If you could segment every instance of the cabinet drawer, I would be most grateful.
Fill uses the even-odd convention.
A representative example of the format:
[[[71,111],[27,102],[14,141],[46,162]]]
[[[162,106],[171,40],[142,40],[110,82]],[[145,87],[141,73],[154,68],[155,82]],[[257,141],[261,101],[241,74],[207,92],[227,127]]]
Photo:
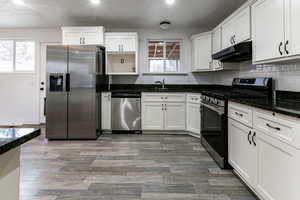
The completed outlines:
[[[253,112],[249,107],[238,104],[233,103],[229,103],[228,108],[228,117],[242,123],[247,126],[249,127],[253,127]]]
[[[142,101],[145,102],[159,102],[164,101],[164,97],[165,98],[163,94],[164,93],[142,93]]]
[[[183,93],[143,93],[142,96],[142,100],[145,102],[185,102],[185,94]]]
[[[164,100],[167,102],[185,102],[186,96],[184,93],[169,93],[164,95]]]
[[[201,95],[199,94],[187,94],[187,102],[192,103],[196,103],[200,104],[201,100],[200,96],[201,98]]]
[[[263,111],[259,111],[261,110],[254,112],[254,128],[274,138],[276,138],[298,149],[300,149],[300,121],[289,118],[282,115],[271,113],[273,112]]]

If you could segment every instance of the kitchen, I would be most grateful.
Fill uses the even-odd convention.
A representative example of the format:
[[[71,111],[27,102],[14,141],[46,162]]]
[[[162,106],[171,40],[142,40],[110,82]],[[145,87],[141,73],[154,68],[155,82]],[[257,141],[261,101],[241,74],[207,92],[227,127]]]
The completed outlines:
[[[242,0],[225,2],[214,0],[208,2],[173,0],[150,1],[118,0],[95,0],[38,2],[34,0],[7,0],[0,3],[6,8],[1,14],[0,27],[0,81],[1,85],[0,146],[0,190],[4,199],[39,199],[43,200],[82,199],[220,199],[233,200],[257,199],[268,200],[292,200],[300,196],[298,188],[300,175],[297,169],[300,163],[299,119],[300,53],[299,27],[296,21],[300,19],[300,3],[295,0]]]

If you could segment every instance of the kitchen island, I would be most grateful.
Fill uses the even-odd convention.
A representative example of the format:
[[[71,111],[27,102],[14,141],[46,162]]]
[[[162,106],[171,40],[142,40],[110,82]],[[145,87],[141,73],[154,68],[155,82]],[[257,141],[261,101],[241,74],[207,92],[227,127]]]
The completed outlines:
[[[19,200],[20,172],[20,153],[21,145],[36,137],[40,135],[40,129],[30,128],[0,128],[0,189],[1,199],[10,200]]]

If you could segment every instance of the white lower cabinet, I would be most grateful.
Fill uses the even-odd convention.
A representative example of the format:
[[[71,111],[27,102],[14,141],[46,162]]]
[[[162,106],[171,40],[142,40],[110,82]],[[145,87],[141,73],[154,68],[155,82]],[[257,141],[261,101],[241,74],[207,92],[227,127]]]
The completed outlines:
[[[257,193],[265,200],[292,200],[300,198],[300,192],[299,188],[300,184],[300,172],[299,168],[300,164],[300,151],[288,145],[261,132],[257,132],[257,140],[258,162],[257,168],[258,173],[258,177],[256,189]]]
[[[186,119],[185,115],[186,113],[185,98],[185,94],[181,93],[142,93],[142,130],[168,130],[172,131],[174,130],[178,131],[186,129]]]
[[[142,108],[142,129],[145,130],[185,130],[185,103],[158,103],[144,102]]]
[[[186,126],[185,125],[185,103],[169,103],[165,104],[165,110],[164,114],[165,120],[165,130],[185,130]]]
[[[251,188],[258,196],[261,200],[290,200],[299,199],[300,195],[299,184],[300,186],[300,172],[299,168],[300,164],[300,150],[297,144],[289,142],[278,137],[278,133],[281,129],[285,133],[289,133],[286,128],[275,129],[262,129],[261,124],[257,122],[257,116],[263,116],[260,114],[269,112],[249,107],[248,107],[254,114],[256,120],[253,124],[253,129],[229,117],[228,124],[228,128],[229,162],[237,173]],[[272,123],[271,128],[274,123],[286,124],[282,126],[290,126],[291,124],[288,119],[284,122],[282,118],[278,119],[274,116],[271,121],[268,117],[268,123]],[[293,130],[298,130],[297,125],[300,121],[298,121]]]
[[[228,137],[229,141],[229,162],[232,166],[245,182],[249,184],[250,186],[255,187],[256,182],[257,168],[257,149],[252,140],[253,135],[254,131],[246,126],[240,123],[235,121],[236,120],[229,119],[228,123],[229,133]]]
[[[160,103],[144,102],[142,108],[142,129],[145,130],[163,130],[164,128],[164,104]]]
[[[200,114],[201,116],[200,109],[200,104],[194,103],[187,103],[187,131],[200,135],[200,127],[201,123]]]
[[[106,93],[102,93],[101,98],[101,120],[102,130],[111,130],[111,97],[111,93],[109,92],[104,92]]]

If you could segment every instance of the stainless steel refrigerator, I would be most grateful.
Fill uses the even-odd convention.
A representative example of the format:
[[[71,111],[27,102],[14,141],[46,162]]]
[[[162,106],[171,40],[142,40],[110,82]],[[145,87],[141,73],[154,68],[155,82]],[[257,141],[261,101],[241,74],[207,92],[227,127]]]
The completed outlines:
[[[96,139],[101,128],[101,117],[100,112],[101,106],[101,90],[108,88],[108,76],[105,75],[105,48],[94,46],[47,46],[47,79],[46,106],[45,110],[46,116],[46,137],[49,139]]]

